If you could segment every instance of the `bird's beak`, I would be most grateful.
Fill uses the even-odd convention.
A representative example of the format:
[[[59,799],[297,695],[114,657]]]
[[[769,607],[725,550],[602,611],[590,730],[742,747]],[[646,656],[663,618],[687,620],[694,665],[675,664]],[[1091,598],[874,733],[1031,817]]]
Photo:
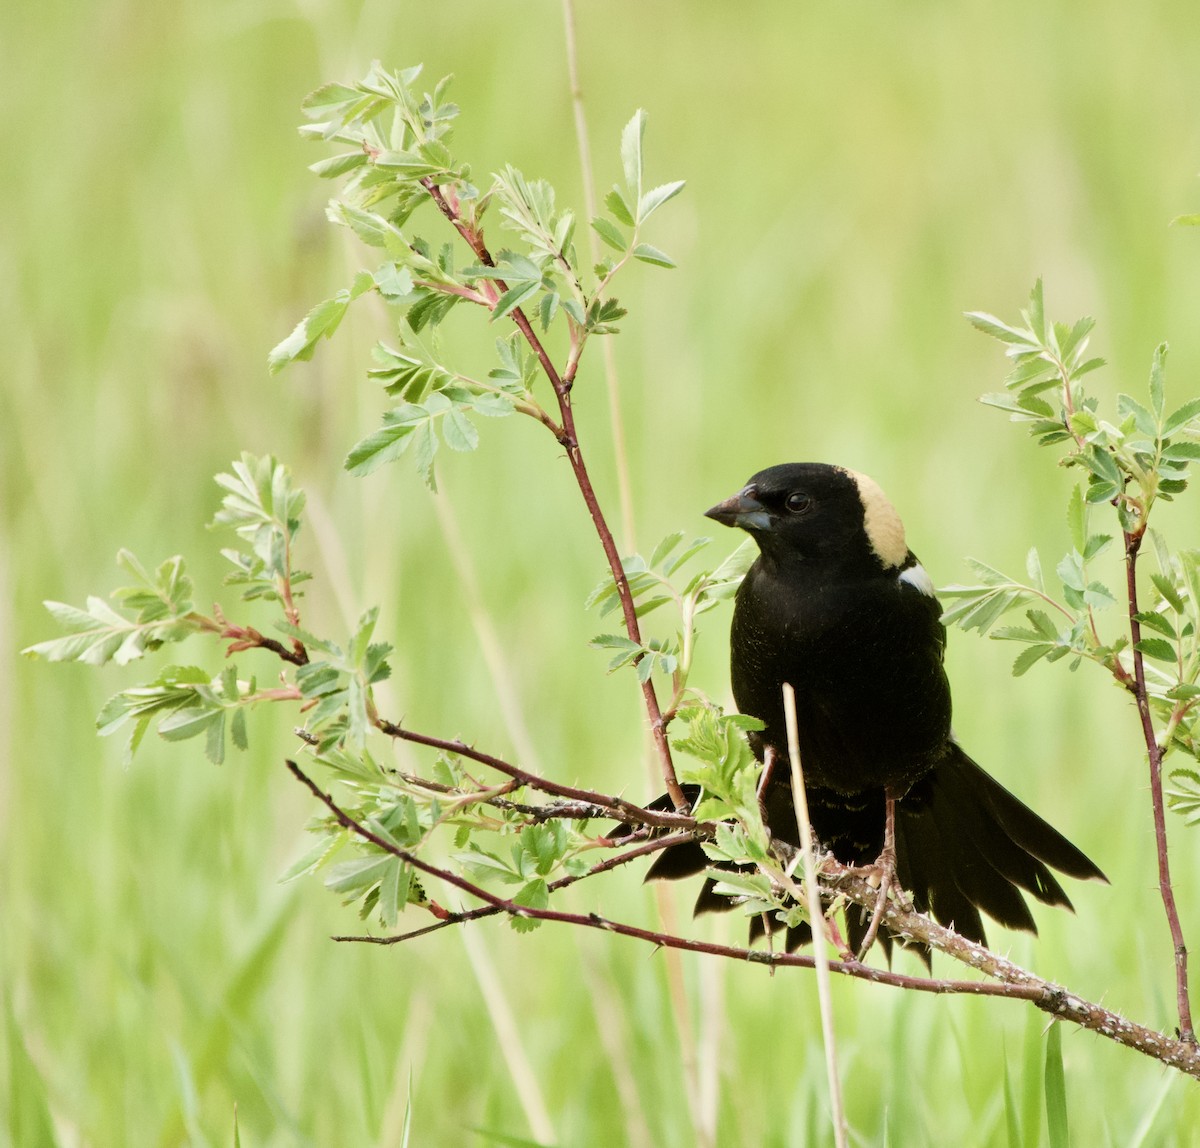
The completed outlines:
[[[766,530],[770,528],[770,518],[766,509],[754,496],[751,492],[753,488],[747,487],[737,494],[706,511],[704,515],[726,526],[737,527],[750,531],[755,530]]]

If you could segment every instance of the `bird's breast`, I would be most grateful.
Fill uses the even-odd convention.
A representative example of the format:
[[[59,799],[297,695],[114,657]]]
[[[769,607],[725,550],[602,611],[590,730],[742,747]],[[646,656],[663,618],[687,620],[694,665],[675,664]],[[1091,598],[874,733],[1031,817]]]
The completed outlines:
[[[942,663],[942,632],[935,601],[889,579],[875,578],[851,582],[798,584],[759,569],[749,573],[737,596],[731,634],[731,676],[737,708],[767,723],[758,744],[787,752],[781,686],[788,681],[796,692],[798,726],[805,775],[811,783],[848,793],[882,785],[909,786],[935,766],[948,749],[951,711],[949,690]]]

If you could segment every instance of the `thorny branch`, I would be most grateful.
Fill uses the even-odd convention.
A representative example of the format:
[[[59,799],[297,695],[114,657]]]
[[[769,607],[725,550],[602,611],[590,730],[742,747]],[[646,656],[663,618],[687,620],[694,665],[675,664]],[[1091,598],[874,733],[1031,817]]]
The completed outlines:
[[[925,944],[978,971],[991,980],[960,980],[907,975],[870,966],[856,959],[829,961],[830,972],[906,990],[942,994],[994,996],[1028,1001],[1051,1016],[1069,1021],[1200,1080],[1200,1050],[1194,1042],[1163,1035],[1041,978],[889,898],[884,911],[884,924],[896,937]],[[498,914],[600,930],[669,948],[768,966],[814,968],[813,955],[746,948],[696,940],[605,918],[595,913],[574,913],[523,906],[497,895],[451,871],[428,862],[382,838],[350,816],[291,759],[287,768],[330,812],[342,827],[423,873],[440,879],[485,904],[484,908],[455,914],[439,908],[440,923],[395,938],[341,937],[336,939],[379,944],[410,940],[441,927]],[[873,909],[879,893],[861,872],[826,858],[821,870],[827,889],[865,907]],[[665,847],[666,839],[659,839],[619,854],[573,880],[597,874],[649,851],[649,845]],[[619,800],[593,793],[593,804],[607,806]],[[565,878],[551,888],[568,883]]]
[[[1136,565],[1144,530],[1144,518],[1139,528],[1124,532],[1129,620],[1134,676],[1134,691],[1148,756],[1160,895],[1164,906],[1173,946],[1180,1038],[1195,1045],[1196,1037],[1191,1015],[1188,978],[1188,957],[1170,875],[1165,806],[1162,782],[1162,762],[1164,750],[1155,733],[1145,678],[1143,655],[1138,646],[1141,636],[1136,578]]]

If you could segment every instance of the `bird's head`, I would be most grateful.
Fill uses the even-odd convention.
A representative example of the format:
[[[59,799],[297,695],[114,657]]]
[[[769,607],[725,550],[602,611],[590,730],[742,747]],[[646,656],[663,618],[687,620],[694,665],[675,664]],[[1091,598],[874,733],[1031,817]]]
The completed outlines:
[[[725,525],[743,528],[754,537],[764,555],[775,562],[799,562],[840,567],[861,562],[882,570],[900,569],[909,557],[901,518],[877,484],[867,476],[837,466],[815,463],[794,463],[775,466],[756,473],[737,494],[706,511],[706,516]]]

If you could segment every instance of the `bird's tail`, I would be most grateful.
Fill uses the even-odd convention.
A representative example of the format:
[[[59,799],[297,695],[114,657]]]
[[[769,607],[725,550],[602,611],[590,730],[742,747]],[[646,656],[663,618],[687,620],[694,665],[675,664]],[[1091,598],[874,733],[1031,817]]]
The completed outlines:
[[[1081,879],[1107,880],[1101,870],[1066,838],[991,777],[955,744],[950,755],[896,803],[897,876],[901,886],[912,893],[915,907],[972,940],[986,944],[981,911],[1004,926],[1037,932],[1022,889],[1044,903],[1072,908],[1069,898],[1050,869]]]

